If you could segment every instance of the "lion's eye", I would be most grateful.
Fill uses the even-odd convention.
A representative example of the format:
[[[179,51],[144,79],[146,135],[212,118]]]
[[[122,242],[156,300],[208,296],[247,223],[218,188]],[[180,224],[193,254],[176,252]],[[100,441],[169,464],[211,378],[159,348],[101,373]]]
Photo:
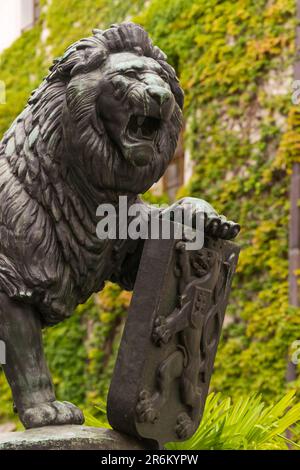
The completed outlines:
[[[137,73],[135,71],[131,70],[127,71],[125,73],[126,76],[131,78],[135,78],[137,77]]]

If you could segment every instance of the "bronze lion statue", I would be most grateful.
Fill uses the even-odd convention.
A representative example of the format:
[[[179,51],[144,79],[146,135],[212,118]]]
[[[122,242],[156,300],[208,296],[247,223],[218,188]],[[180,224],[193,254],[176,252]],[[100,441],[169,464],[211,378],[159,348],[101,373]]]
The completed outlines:
[[[71,403],[56,401],[52,380],[44,357],[41,332],[43,327],[53,325],[68,318],[78,304],[85,302],[90,295],[101,290],[106,280],[113,280],[128,289],[132,289],[138,265],[140,253],[126,240],[99,239],[96,234],[96,211],[99,204],[108,202],[117,205],[119,195],[127,195],[129,205],[135,202],[139,194],[149,189],[163,174],[173,156],[182,123],[183,94],[174,70],[167,62],[164,53],[154,45],[142,27],[132,23],[121,23],[104,31],[94,30],[93,36],[80,40],[68,48],[63,56],[54,61],[49,74],[31,96],[26,107],[5,134],[0,144],[0,337],[6,346],[6,363],[3,368],[12,390],[15,408],[25,428],[56,424],[82,423],[84,419],[81,411]],[[206,231],[214,236],[230,239],[237,235],[239,226],[218,215],[209,204],[193,198],[195,210],[200,207],[206,212]]]

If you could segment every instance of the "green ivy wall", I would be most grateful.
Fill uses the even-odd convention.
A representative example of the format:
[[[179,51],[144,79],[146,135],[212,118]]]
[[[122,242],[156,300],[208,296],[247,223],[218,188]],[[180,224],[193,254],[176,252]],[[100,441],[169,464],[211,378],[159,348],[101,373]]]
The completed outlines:
[[[191,182],[179,193],[207,199],[221,212],[241,223],[242,229],[239,241],[243,247],[211,387],[232,396],[248,395],[250,391],[262,393],[267,402],[281,396],[287,387],[300,387],[300,382],[287,384],[285,378],[286,365],[293,341],[300,338],[300,313],[288,306],[287,261],[288,239],[288,188],[291,163],[300,158],[299,112],[291,107],[292,68],[294,49],[295,2],[291,0],[151,0],[146,2],[135,0],[42,0],[42,14],[39,23],[15,42],[2,56],[0,76],[7,86],[7,105],[0,105],[0,134],[4,132],[17,114],[21,111],[31,91],[46,73],[53,57],[60,55],[71,42],[89,34],[93,27],[101,28],[131,18],[145,26],[154,40],[168,55],[170,61],[176,69],[185,92],[186,144],[194,161],[194,172]],[[88,408],[105,396],[130,296],[110,283],[101,295],[96,295],[85,305],[78,307],[72,319],[46,332],[46,352],[59,396]],[[8,390],[3,374],[0,378],[0,417],[2,421],[12,417]]]

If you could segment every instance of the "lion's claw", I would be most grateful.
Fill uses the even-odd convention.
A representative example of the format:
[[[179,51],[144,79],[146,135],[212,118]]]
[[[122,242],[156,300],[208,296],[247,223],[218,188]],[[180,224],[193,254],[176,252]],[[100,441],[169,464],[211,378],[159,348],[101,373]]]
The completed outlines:
[[[237,236],[240,230],[240,225],[228,220],[223,216],[212,215],[214,216],[206,217],[205,226],[205,230],[206,234],[211,236],[220,238],[228,240],[233,239]]]
[[[219,217],[212,216],[214,217],[209,217],[206,219],[205,230],[206,233],[213,236],[217,236],[218,233],[220,228],[221,223],[221,219],[217,218]]]
[[[193,433],[194,429],[194,425],[193,422],[187,413],[182,413],[178,416],[177,420],[177,424],[175,428],[175,431],[177,435],[180,439],[186,439],[190,437]]]
[[[136,410],[139,422],[147,422],[154,423],[159,417],[159,412],[155,408],[149,392],[145,390],[143,390],[139,395],[138,404],[137,402]]]
[[[154,343],[159,346],[162,344],[167,344],[170,340],[172,336],[172,333],[168,326],[168,324],[166,318],[162,316],[158,316],[155,320],[152,334],[152,338]]]
[[[239,224],[232,222],[230,222],[231,226],[230,233],[230,238],[232,239],[236,237],[239,233],[241,228]]]

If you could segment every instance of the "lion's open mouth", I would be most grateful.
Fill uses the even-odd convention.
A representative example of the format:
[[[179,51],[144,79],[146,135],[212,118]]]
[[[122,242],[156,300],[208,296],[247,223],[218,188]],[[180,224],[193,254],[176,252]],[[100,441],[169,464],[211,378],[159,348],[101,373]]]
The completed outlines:
[[[129,135],[135,139],[140,139],[153,140],[159,130],[161,121],[158,119],[148,116],[132,115],[129,120],[127,127],[127,131]]]

